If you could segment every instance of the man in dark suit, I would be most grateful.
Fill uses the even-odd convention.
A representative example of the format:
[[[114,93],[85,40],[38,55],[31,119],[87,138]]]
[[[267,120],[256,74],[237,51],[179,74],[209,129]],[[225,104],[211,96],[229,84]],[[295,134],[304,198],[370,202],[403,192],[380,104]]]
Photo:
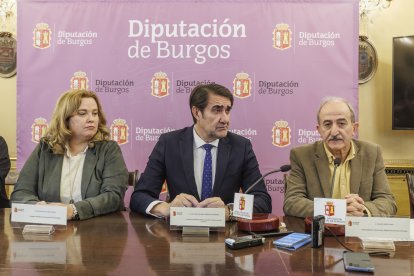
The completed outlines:
[[[369,215],[375,216],[394,215],[397,209],[394,198],[391,193],[386,175],[381,151],[379,146],[371,143],[355,140],[358,124],[355,120],[355,114],[349,102],[340,98],[329,98],[321,104],[317,117],[318,124],[317,129],[320,134],[322,141],[292,149],[290,155],[292,169],[287,182],[284,204],[284,211],[286,215],[301,217],[313,216],[313,198],[341,198],[346,199],[348,215],[359,216]],[[337,166],[334,181],[332,178],[335,165],[335,159],[340,160]]]
[[[11,166],[9,157],[8,152],[8,148],[6,143],[4,139],[0,135],[0,208],[6,208],[10,207],[9,201],[6,193],[5,186],[5,179],[9,171]]]
[[[188,127],[161,135],[149,158],[146,168],[139,180],[131,197],[130,207],[132,211],[159,217],[169,216],[169,207],[226,207],[226,204],[233,203],[234,193],[247,190],[261,175],[256,158],[249,140],[238,135],[228,132],[231,111],[233,104],[233,96],[227,88],[214,83],[195,87],[190,96],[190,107],[194,123],[193,127]],[[254,195],[254,212],[270,213],[272,209],[271,200],[263,180],[249,192]],[[164,180],[167,184],[171,203],[163,202],[158,199]],[[206,185],[203,177],[210,180],[211,186]],[[203,167],[211,162],[209,169]],[[210,157],[210,161],[206,161],[206,156]],[[227,206],[226,215],[230,212]]]

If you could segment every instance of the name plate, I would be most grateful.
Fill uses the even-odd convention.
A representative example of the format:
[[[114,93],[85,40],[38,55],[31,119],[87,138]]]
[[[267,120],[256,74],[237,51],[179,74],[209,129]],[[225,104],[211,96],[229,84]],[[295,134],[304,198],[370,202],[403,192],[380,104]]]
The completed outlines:
[[[11,222],[32,223],[40,224],[57,225],[67,225],[67,209],[65,206],[43,205],[24,204],[12,203],[11,210]]]
[[[203,208],[181,207],[170,207],[170,225],[179,226],[191,226],[214,227],[225,227],[225,208]]]
[[[410,241],[410,219],[408,218],[375,217],[353,217],[349,216],[346,218],[345,235],[347,237],[356,237],[363,238],[380,239],[398,241]]]
[[[248,194],[235,193],[234,199],[233,212],[233,216],[235,217],[247,219],[251,220],[253,216],[254,195]]]
[[[320,198],[314,198],[314,216],[320,215],[324,215],[326,224],[331,224],[344,225],[346,216],[346,199]]]
[[[410,237],[411,241],[414,241],[414,219],[410,219]]]

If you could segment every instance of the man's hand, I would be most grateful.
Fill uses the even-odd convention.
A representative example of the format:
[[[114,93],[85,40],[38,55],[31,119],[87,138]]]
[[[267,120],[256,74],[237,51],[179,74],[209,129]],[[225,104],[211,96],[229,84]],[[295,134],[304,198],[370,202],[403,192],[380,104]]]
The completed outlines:
[[[178,195],[177,195],[173,201],[170,204],[171,207],[197,207],[197,206],[199,203],[195,197],[191,195],[183,193],[182,193]]]
[[[365,211],[364,200],[357,194],[350,194],[346,196],[345,197],[347,205],[347,214],[353,216],[364,216],[364,209]]]
[[[162,217],[168,217],[170,214],[170,207],[195,207],[199,204],[198,203],[197,199],[193,196],[188,194],[182,193],[181,193],[170,203],[164,202],[157,204],[151,209],[150,213],[157,216]]]
[[[198,204],[196,207],[203,208],[223,208],[226,206],[220,197],[210,197],[212,198],[208,198]]]
[[[224,203],[220,197],[211,197],[213,198],[208,198],[203,201],[199,203],[197,207],[202,208],[225,208],[225,220],[228,221],[229,219],[229,215],[230,213],[228,208]]]

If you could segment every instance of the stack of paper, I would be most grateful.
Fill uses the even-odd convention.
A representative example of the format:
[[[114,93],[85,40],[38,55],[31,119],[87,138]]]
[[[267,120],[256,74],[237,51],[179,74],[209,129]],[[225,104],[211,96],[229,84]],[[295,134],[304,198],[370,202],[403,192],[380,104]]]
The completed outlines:
[[[361,240],[362,246],[364,251],[369,253],[370,252],[376,252],[380,251],[385,252],[394,252],[395,250],[395,246],[394,242],[389,240],[375,239],[369,239],[365,238]]]
[[[291,250],[295,250],[311,242],[312,240],[311,235],[307,234],[299,233],[292,233],[273,242],[276,247]]]

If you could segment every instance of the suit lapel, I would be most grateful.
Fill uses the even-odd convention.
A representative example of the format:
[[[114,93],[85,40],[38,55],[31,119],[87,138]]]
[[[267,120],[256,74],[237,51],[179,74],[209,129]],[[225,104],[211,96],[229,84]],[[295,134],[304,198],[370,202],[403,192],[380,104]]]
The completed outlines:
[[[81,187],[81,191],[82,199],[85,199],[86,192],[88,187],[89,186],[91,177],[95,170],[96,162],[97,158],[96,153],[96,146],[92,149],[88,149],[85,158],[82,175]]]
[[[315,162],[318,174],[321,187],[324,194],[324,197],[331,197],[330,190],[331,192],[331,178],[329,166],[326,165],[327,162],[330,162],[327,159],[326,153],[323,146],[323,142],[321,142],[316,144],[315,155]]]
[[[181,156],[181,160],[185,175],[186,182],[190,189],[192,193],[196,197],[198,201],[200,201],[194,175],[194,166],[193,145],[194,141],[193,140],[193,127],[188,127],[180,139],[179,143]]]
[[[50,177],[46,177],[43,179],[47,179],[47,182],[43,185],[42,189],[43,195],[47,195],[46,201],[56,202],[60,202],[60,184],[56,186],[56,183],[61,183],[61,179],[63,160],[63,155],[59,154],[54,154],[50,151],[46,152],[49,156],[45,159],[45,172],[50,171]]]
[[[222,184],[226,169],[227,170],[231,148],[231,143],[230,145],[228,137],[220,139],[218,146],[217,152],[217,156],[216,169],[213,191],[213,196],[218,196],[216,195],[220,194],[220,190],[223,186]]]
[[[354,158],[350,160],[351,167],[350,186],[350,193],[358,194],[362,177],[362,157],[359,151],[359,147],[358,147],[356,142],[354,140],[355,152],[355,156]]]

